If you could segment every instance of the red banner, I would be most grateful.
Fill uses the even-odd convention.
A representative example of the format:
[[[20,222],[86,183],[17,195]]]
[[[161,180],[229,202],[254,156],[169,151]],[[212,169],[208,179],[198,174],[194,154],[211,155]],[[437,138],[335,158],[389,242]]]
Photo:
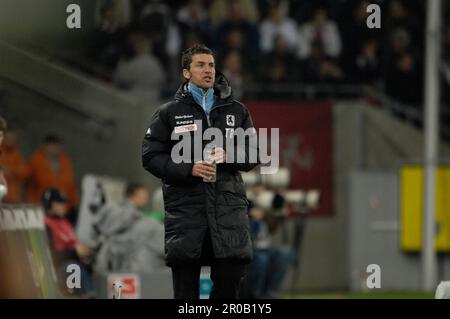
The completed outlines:
[[[316,102],[312,103],[296,102],[257,102],[249,101],[245,103],[251,113],[256,129],[265,128],[270,132],[270,128],[279,128],[280,140],[280,167],[286,167],[290,169],[291,175],[290,189],[299,189],[303,190],[318,189],[321,193],[321,200],[319,208],[311,212],[311,216],[331,216],[333,212],[333,159],[332,124],[332,102]]]

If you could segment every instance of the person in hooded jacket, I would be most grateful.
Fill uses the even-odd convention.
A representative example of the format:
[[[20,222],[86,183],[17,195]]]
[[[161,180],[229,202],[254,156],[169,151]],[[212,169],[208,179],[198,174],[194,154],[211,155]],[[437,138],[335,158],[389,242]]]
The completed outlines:
[[[63,192],[56,188],[51,187],[44,190],[42,197],[42,205],[45,211],[44,220],[52,258],[58,277],[61,292],[63,296],[75,294],[81,294],[87,297],[91,297],[95,295],[90,268],[88,261],[92,253],[92,249],[79,241],[71,224],[67,218],[69,200]],[[80,269],[80,281],[81,285],[80,289],[72,289],[67,286],[68,271],[67,270],[69,265],[78,265]]]
[[[242,178],[239,171],[249,171],[258,165],[259,161],[256,133],[249,111],[243,104],[233,99],[231,88],[226,78],[220,72],[216,71],[213,51],[203,45],[195,45],[182,53],[182,70],[184,79],[173,100],[160,106],[154,114],[143,141],[142,150],[142,161],[145,169],[162,180],[165,211],[164,223],[165,229],[165,262],[172,270],[174,297],[178,299],[198,299],[201,266],[207,265],[211,266],[211,279],[213,284],[210,299],[237,298],[246,267],[252,260],[252,245],[249,226],[248,209],[248,202]],[[214,128],[222,134],[208,138],[207,128]],[[177,138],[191,146],[180,151]],[[205,149],[210,149],[209,156],[203,156]],[[182,162],[174,155],[182,153]],[[246,134],[238,134],[241,130]]]

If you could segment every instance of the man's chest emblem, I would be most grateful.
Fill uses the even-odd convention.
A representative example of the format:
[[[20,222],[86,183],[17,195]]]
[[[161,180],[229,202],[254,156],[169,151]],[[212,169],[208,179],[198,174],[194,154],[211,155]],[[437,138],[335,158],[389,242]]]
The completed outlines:
[[[235,126],[235,116],[233,115],[226,115],[226,124],[229,126]]]

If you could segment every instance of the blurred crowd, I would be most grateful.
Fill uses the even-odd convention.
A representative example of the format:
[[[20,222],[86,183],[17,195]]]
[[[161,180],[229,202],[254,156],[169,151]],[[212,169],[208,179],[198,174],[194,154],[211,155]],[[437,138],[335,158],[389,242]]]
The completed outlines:
[[[202,42],[215,51],[217,68],[229,77],[236,99],[246,99],[250,87],[259,87],[260,98],[292,98],[285,90],[278,92],[269,87],[301,88],[302,84],[367,84],[376,86],[398,101],[410,105],[421,105],[423,97],[423,69],[425,38],[424,1],[416,0],[369,1],[365,0],[292,0],[198,0],[178,1],[136,0],[99,0],[96,12],[96,27],[86,54],[92,66],[89,70],[94,76],[150,101],[173,94],[180,81],[181,51]],[[80,246],[70,225],[74,225],[79,198],[71,159],[63,149],[63,140],[53,133],[45,137],[41,145],[27,160],[22,156],[17,145],[18,131],[0,122],[0,131],[5,131],[0,160],[0,184],[7,184],[8,190],[2,202],[11,204],[24,203],[43,204],[47,211],[46,222],[53,247],[54,259],[76,259],[78,263],[92,266],[86,258],[94,254],[98,256],[95,268],[105,271],[129,269],[138,271],[151,260],[155,267],[162,267],[163,244],[162,211],[156,212],[158,223],[142,222],[142,209],[147,203],[146,189],[141,185],[129,185],[122,203],[105,208],[99,216],[96,227],[99,232],[99,242],[108,237],[117,241],[102,243],[101,248]],[[269,216],[254,205],[250,208],[253,241],[255,242],[255,259],[246,288],[248,297],[269,297],[280,288],[292,253],[272,244]],[[450,19],[444,19],[441,72],[443,104],[450,105]],[[369,29],[366,24],[367,6],[371,3],[380,4],[382,11],[382,29]],[[63,245],[52,233],[52,227],[64,227],[69,242]],[[136,251],[129,250],[123,243],[132,239],[135,243],[150,242],[147,246],[137,245]],[[133,238],[111,235],[122,234],[124,225],[132,229]],[[140,259],[124,258],[124,253],[134,252]],[[150,241],[140,235],[150,230],[154,240]],[[123,264],[122,260],[139,260],[135,265]],[[145,253],[153,251],[157,259]],[[66,250],[70,253],[57,255]]]
[[[91,226],[96,239],[88,245],[78,239],[75,231],[80,203],[72,161],[63,148],[63,140],[53,133],[46,136],[41,147],[34,151],[28,160],[24,159],[18,147],[16,129],[8,126],[7,122],[0,116],[0,185],[6,189],[1,191],[0,202],[7,204],[21,204],[25,203],[39,205],[44,209],[45,214],[44,218],[49,244],[61,294],[67,296],[96,297],[93,273],[104,274],[110,272],[130,272],[145,273],[164,268],[164,227],[162,222],[164,213],[157,200],[152,205],[153,210],[148,210],[150,195],[148,190],[143,184],[129,183],[125,190],[122,200],[116,203],[110,203],[105,200],[96,213]],[[76,264],[81,268],[81,289],[73,289],[66,286],[67,266]]]
[[[297,0],[199,0],[177,1],[137,0],[103,0],[98,2],[96,30],[87,54],[94,68],[95,75],[142,96],[171,94],[180,80],[180,55],[183,50],[197,43],[203,43],[215,50],[217,66],[231,81],[237,99],[245,98],[249,87],[258,87],[265,97],[290,98],[285,89],[282,95],[267,89],[274,85],[285,86],[291,84],[293,88],[300,83],[311,84],[368,84],[375,85],[401,102],[408,104],[420,104],[422,100],[424,39],[424,2],[415,0],[370,1],[366,0],[317,1]],[[375,2],[381,6],[381,29],[369,29],[366,23],[368,17],[367,6]],[[450,85],[448,73],[449,56],[446,52],[443,72],[446,86]],[[450,23],[447,22],[444,43],[446,49],[450,44]]]
[[[96,298],[98,292],[94,278],[96,274],[105,274],[117,272],[132,273],[149,273],[165,269],[164,254],[164,209],[162,201],[162,190],[154,192],[150,201],[150,192],[144,185],[137,183],[129,183],[125,189],[122,199],[114,203],[106,200],[106,194],[101,194],[100,204],[89,203],[89,209],[95,208],[95,213],[90,225],[94,237],[89,243],[83,242],[78,238],[75,230],[81,205],[75,179],[75,174],[70,156],[64,151],[63,140],[55,134],[50,134],[45,137],[41,146],[33,152],[28,160],[23,157],[18,146],[18,131],[0,117],[0,184],[8,189],[0,197],[0,202],[7,204],[19,204],[27,203],[41,206],[45,213],[44,218],[49,247],[62,296],[69,297]],[[250,201],[249,212],[251,231],[254,248],[254,261],[249,267],[242,288],[242,297],[251,298],[277,298],[288,271],[293,264],[296,248],[285,242],[281,247],[272,240],[273,234],[285,224],[289,211],[284,197],[277,195],[268,207],[263,208],[256,202]],[[80,266],[81,282],[81,289],[70,288],[66,284],[68,266]],[[251,189],[254,195],[274,191],[267,186],[257,185]]]
[[[79,197],[75,181],[75,176],[71,159],[63,149],[61,138],[54,134],[50,134],[45,137],[41,146],[32,153],[29,159],[25,159],[21,153],[18,146],[18,131],[13,127],[8,127],[5,131],[4,140],[1,148],[0,165],[8,185],[8,191],[3,201],[4,203],[13,204],[21,203],[40,204],[42,196],[45,190],[50,187],[56,187],[62,191],[67,195],[70,209],[75,208],[79,202]]]

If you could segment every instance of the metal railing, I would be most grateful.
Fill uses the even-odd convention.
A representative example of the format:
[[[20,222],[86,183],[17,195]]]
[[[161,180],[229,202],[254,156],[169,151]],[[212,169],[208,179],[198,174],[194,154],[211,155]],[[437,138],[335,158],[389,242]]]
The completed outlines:
[[[421,129],[423,129],[424,117],[423,105],[410,105],[402,103],[389,96],[381,90],[371,87],[365,87],[365,96],[377,101],[382,109],[392,114]],[[450,106],[445,104],[441,104],[439,112],[440,116],[440,134],[442,139],[450,143],[450,126],[445,119],[450,119]]]

